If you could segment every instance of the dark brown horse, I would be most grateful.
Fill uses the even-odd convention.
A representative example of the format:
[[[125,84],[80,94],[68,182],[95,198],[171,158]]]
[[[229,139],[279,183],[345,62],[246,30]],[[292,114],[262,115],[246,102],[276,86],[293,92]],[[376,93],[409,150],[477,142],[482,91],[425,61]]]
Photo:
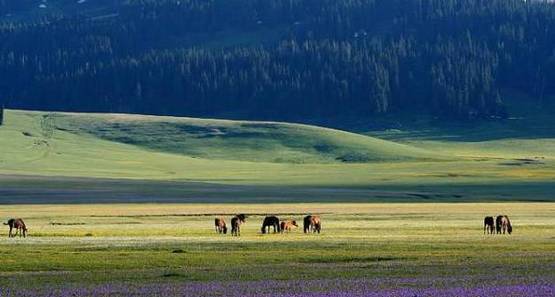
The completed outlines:
[[[232,227],[231,234],[233,236],[240,236],[240,225],[246,222],[246,220],[247,216],[243,214],[238,214],[231,219],[231,223]]]
[[[20,218],[12,219],[14,218],[10,219],[9,219],[7,223],[4,223],[4,225],[8,225],[10,229],[9,230],[9,237],[14,237],[19,233],[20,238],[21,236],[26,237],[27,231],[26,225],[25,225],[24,221]],[[13,229],[16,229],[15,234],[11,234]]]
[[[227,228],[225,220],[221,217],[217,218],[215,218],[215,229],[217,233],[222,234],[227,234]]]
[[[265,234],[267,230],[268,234],[270,231],[270,227],[274,227],[273,228],[274,233],[279,232],[281,232],[280,222],[278,217],[274,216],[268,216],[264,218],[263,223],[261,229],[262,234]]]
[[[502,232],[504,235],[506,231],[509,234],[513,233],[512,232],[512,226],[508,217],[509,216],[504,215],[501,219],[501,226]]]
[[[487,234],[494,234],[494,218],[491,216],[486,216],[484,219],[484,233],[485,235],[487,231]]]
[[[298,227],[298,225],[296,221],[294,220],[287,220],[285,221],[281,221],[280,225],[281,231],[282,234],[285,231],[289,232],[294,228]]]
[[[304,233],[307,233],[311,231],[315,233],[316,232],[320,233],[321,229],[321,220],[319,216],[315,215],[309,215],[304,218],[303,225]]]

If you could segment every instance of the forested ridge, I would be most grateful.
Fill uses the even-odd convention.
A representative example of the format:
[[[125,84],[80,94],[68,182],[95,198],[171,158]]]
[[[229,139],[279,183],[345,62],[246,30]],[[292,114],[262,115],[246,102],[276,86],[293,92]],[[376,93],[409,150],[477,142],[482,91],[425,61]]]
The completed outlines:
[[[0,95],[10,108],[82,111],[125,112],[198,116],[215,116],[286,120],[305,117],[354,116],[366,117],[377,114],[413,111],[460,119],[507,117],[506,104],[500,90],[509,89],[524,93],[541,105],[555,98],[555,5],[547,2],[512,0],[167,0],[88,1],[88,11],[71,1],[49,1],[58,5],[56,10],[32,14],[38,1],[0,1]]]

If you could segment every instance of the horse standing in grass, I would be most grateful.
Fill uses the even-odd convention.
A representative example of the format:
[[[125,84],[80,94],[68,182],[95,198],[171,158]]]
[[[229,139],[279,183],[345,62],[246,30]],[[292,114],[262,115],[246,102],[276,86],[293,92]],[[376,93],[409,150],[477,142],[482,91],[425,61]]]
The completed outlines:
[[[501,224],[502,232],[504,235],[506,231],[509,235],[512,233],[512,226],[508,217],[509,216],[503,215],[501,219]]]
[[[220,217],[221,218],[215,218],[215,229],[217,233],[222,234],[227,234],[227,228],[226,223],[224,219]]]
[[[243,214],[241,214],[234,216],[231,220],[231,224],[232,228],[231,233],[232,236],[240,236],[240,225],[244,223],[245,223],[247,216]]]
[[[261,229],[262,234],[265,234],[266,232],[270,233],[270,227],[273,227],[274,233],[279,232],[281,232],[280,223],[279,218],[275,216],[267,216],[263,221],[263,223]]]
[[[313,215],[309,215],[304,218],[303,225],[304,233],[307,233],[311,231],[315,233],[317,232],[320,233],[321,229],[321,220],[319,216]]]
[[[502,232],[502,221],[503,215],[498,215],[496,218],[495,224],[496,232],[497,234],[501,234]]]
[[[294,220],[288,220],[284,221],[281,221],[280,225],[281,231],[282,234],[284,231],[288,231],[289,232],[294,228],[298,227],[298,225],[296,221]]]
[[[487,234],[494,234],[494,218],[491,216],[486,216],[484,219],[484,233],[485,235],[487,231]]]
[[[19,233],[20,238],[21,236],[26,237],[27,230],[26,226],[24,222],[21,218],[13,219],[14,218],[10,219],[9,219],[7,223],[4,223],[4,225],[8,225],[10,229],[9,230],[9,237],[14,237]],[[16,229],[15,234],[11,234],[13,229]]]

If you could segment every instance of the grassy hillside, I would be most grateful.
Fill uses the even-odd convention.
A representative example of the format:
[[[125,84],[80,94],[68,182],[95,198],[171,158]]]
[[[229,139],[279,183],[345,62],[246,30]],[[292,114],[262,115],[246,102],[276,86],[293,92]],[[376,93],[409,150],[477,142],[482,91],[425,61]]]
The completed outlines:
[[[53,115],[39,112],[7,111],[5,117],[5,125],[0,128],[0,139],[4,143],[0,148],[0,172],[7,173],[78,176],[169,179],[196,179],[200,176],[218,181],[252,179],[262,171],[278,175],[282,172],[291,179],[302,172],[295,172],[294,163],[311,163],[302,168],[314,173],[320,171],[318,164],[339,164],[358,162],[430,159],[433,155],[425,151],[365,136],[327,129],[300,125],[272,123],[240,122],[126,115],[60,114]]]
[[[371,137],[335,130],[311,126],[285,123],[233,121],[151,116],[116,114],[66,114],[53,114],[52,121],[57,133],[61,131],[69,132],[77,137],[90,136],[105,140],[133,145],[145,149],[207,159],[237,160],[261,162],[294,163],[313,163],[352,162],[357,163],[419,159],[437,159],[435,155],[428,151]],[[33,120],[38,122],[43,114],[35,114]]]
[[[548,138],[520,140],[502,140],[478,143],[441,140],[428,141],[421,139],[413,142],[416,147],[356,134],[311,126],[279,123],[228,121],[131,115],[47,113],[10,110],[6,112],[5,125],[0,127],[0,183],[4,197],[32,196],[44,197],[40,189],[48,189],[57,198],[69,199],[74,196],[69,192],[87,188],[87,197],[93,198],[99,190],[108,198],[115,196],[117,201],[133,196],[139,200],[166,197],[168,201],[201,198],[224,200],[246,195],[257,201],[266,197],[274,201],[283,201],[294,197],[300,201],[339,200],[359,201],[368,199],[393,200],[445,198],[474,200],[481,199],[542,199],[549,199],[555,176],[555,158],[552,150],[553,140]],[[68,177],[153,180],[158,182],[131,184],[118,181],[112,190],[107,188],[103,180],[79,181],[48,181],[56,176]],[[185,181],[270,187],[266,188],[218,188],[198,190],[195,185],[179,184]],[[43,178],[25,180],[13,177],[20,175],[43,176]],[[316,190],[310,186],[334,188]],[[165,184],[168,179],[179,183]]]

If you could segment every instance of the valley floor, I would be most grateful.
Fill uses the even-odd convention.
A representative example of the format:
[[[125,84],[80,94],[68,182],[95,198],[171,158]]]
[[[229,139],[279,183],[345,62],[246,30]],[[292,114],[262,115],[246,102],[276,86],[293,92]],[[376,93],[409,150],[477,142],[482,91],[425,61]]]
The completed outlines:
[[[224,204],[159,204],[5,205],[0,210],[0,217],[24,216],[29,229],[29,238],[0,238],[0,296],[7,296],[219,296],[491,296],[553,296],[555,289],[552,281],[555,276],[555,203],[396,203],[382,204],[316,203],[262,204],[228,203]],[[264,215],[271,214],[300,221],[306,213],[319,213],[323,218],[323,233],[304,235],[300,229],[284,234],[260,234],[260,224]],[[250,215],[239,238],[216,234],[213,228],[213,218],[219,214],[227,218],[236,212]],[[482,226],[484,215],[509,214],[514,228],[513,235],[484,235]]]

